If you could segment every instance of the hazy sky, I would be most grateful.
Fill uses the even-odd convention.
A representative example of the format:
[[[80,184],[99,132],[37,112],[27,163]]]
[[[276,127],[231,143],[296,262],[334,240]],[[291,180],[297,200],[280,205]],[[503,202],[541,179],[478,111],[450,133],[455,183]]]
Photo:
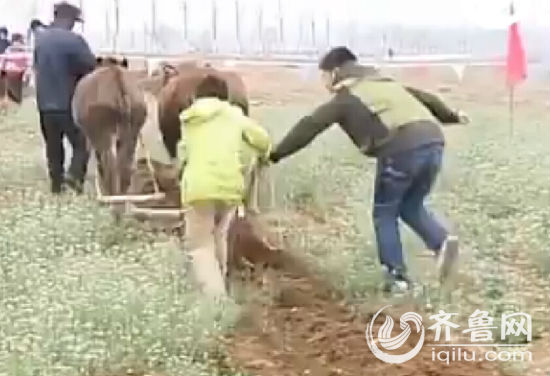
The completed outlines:
[[[405,25],[435,25],[439,26],[454,25],[473,25],[491,28],[506,27],[508,20],[507,13],[510,0],[281,0],[283,13],[289,24],[300,18],[309,19],[313,16],[324,20],[329,14],[332,23],[337,24],[352,20],[369,24],[399,23]],[[0,25],[5,24],[12,30],[25,28],[30,18],[36,15],[45,21],[51,20],[52,4],[57,0],[0,0]],[[126,30],[143,30],[144,24],[151,24],[151,0],[119,0],[121,11],[121,29]],[[550,0],[515,0],[519,20],[525,24],[550,28]],[[240,3],[242,24],[257,26],[257,14],[260,7],[264,8],[264,26],[276,25],[278,13],[278,0],[236,0]],[[100,31],[104,29],[107,9],[112,9],[114,0],[69,0],[76,4],[83,3],[84,14],[87,29]],[[177,27],[182,25],[183,12],[182,0],[156,0],[157,22]],[[212,0],[187,0],[191,31],[209,28]],[[233,29],[235,17],[235,0],[217,0],[218,8],[218,27],[220,31]]]

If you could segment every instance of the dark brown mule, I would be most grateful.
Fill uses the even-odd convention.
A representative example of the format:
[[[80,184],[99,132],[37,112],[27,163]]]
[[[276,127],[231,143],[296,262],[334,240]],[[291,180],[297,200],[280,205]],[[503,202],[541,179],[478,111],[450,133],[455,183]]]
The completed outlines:
[[[96,155],[100,182],[103,194],[112,195],[125,194],[130,184],[135,150],[139,134],[146,117],[146,108],[142,92],[136,85],[136,80],[129,75],[126,69],[128,62],[124,59],[120,62],[113,58],[102,59],[98,57],[98,64],[95,70],[81,79],[76,87],[72,105],[75,121],[83,130]]]

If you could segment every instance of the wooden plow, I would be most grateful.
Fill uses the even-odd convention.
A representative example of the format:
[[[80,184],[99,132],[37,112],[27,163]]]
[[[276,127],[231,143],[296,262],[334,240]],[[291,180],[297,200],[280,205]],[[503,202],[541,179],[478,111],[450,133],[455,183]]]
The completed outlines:
[[[140,194],[114,195],[103,195],[101,189],[99,181],[99,172],[96,170],[95,185],[97,195],[97,199],[101,204],[111,205],[117,218],[122,214],[130,216],[143,221],[160,220],[160,221],[183,225],[186,208],[157,208],[139,207],[134,204],[150,202],[160,201],[166,198],[165,193],[161,192],[155,176],[155,172],[150,153],[147,149],[140,134],[139,141],[145,153],[145,157],[148,171],[153,182],[154,193]],[[264,169],[261,163],[256,159],[250,164],[245,173],[248,183],[246,188],[244,204],[239,206],[237,215],[244,217],[246,213],[255,214],[260,214],[259,203],[259,185],[263,175]],[[274,187],[273,182],[269,178],[270,198],[270,206],[273,207],[274,193]]]
[[[179,222],[183,221],[183,215],[186,209],[168,208],[145,208],[137,207],[135,204],[158,201],[165,199],[166,197],[165,193],[161,192],[155,176],[155,172],[150,154],[144,144],[141,134],[138,139],[145,153],[147,168],[153,183],[154,192],[145,194],[108,195],[103,195],[101,189],[99,181],[99,172],[96,167],[95,187],[97,194],[97,199],[100,203],[110,205],[114,208],[115,215],[119,216],[121,214],[130,215],[138,219],[144,220],[159,219],[173,220]]]

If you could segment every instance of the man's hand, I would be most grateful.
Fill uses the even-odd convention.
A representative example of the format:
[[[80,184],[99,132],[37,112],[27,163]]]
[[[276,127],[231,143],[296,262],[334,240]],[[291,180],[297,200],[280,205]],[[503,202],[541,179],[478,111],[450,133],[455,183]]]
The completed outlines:
[[[276,153],[272,152],[269,154],[268,160],[269,162],[274,164],[278,163],[280,159]]]
[[[470,118],[465,112],[461,110],[458,110],[457,109],[456,114],[459,120],[459,124],[469,124],[471,120],[470,119]]]

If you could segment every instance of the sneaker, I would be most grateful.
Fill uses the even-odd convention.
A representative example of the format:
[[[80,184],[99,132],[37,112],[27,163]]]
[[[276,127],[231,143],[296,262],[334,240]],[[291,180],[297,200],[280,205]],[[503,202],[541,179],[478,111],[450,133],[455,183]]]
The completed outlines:
[[[383,289],[384,293],[403,293],[412,290],[412,282],[403,270],[395,269],[389,271],[388,266],[383,266],[384,272],[384,280],[385,278]]]
[[[439,270],[440,278],[441,283],[448,278],[454,267],[459,255],[459,242],[457,236],[448,236],[444,242],[440,251],[437,257],[437,265]]]

